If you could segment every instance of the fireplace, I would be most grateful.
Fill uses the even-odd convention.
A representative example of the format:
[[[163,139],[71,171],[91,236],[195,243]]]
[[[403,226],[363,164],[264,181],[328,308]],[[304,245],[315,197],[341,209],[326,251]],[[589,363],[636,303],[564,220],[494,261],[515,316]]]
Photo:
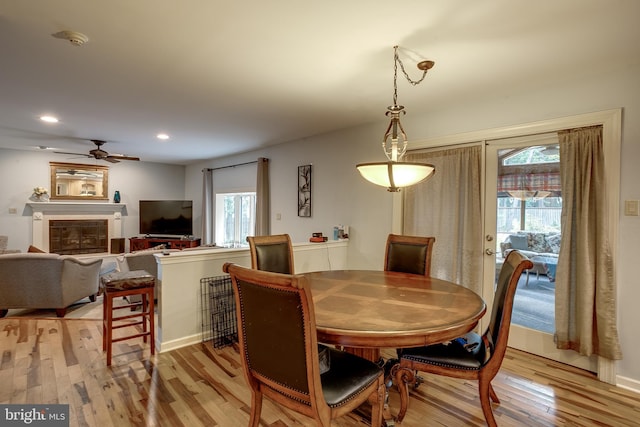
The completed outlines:
[[[122,237],[122,215],[126,213],[126,205],[113,203],[59,202],[32,202],[28,204],[32,211],[32,226],[33,232],[32,245],[52,253],[67,254],[86,254],[109,253],[111,239]]]
[[[108,252],[108,220],[103,219],[101,220],[49,220],[49,252],[64,255],[99,253]]]

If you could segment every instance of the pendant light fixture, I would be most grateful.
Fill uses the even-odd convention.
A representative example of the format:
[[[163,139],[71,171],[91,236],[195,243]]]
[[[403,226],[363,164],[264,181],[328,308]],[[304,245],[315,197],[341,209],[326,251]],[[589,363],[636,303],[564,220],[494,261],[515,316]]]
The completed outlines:
[[[408,142],[406,134],[400,121],[400,114],[406,114],[403,106],[397,104],[397,79],[398,63],[408,81],[415,86],[424,80],[428,70],[434,66],[434,61],[422,61],[416,65],[423,73],[422,77],[416,81],[412,80],[406,72],[403,64],[398,55],[398,46],[394,46],[394,82],[393,105],[389,106],[386,115],[390,118],[390,122],[384,135],[382,147],[389,162],[361,163],[356,166],[361,175],[370,182],[380,186],[387,187],[388,192],[399,192],[400,188],[413,185],[423,181],[433,175],[435,169],[433,165],[420,163],[400,162],[406,151]]]

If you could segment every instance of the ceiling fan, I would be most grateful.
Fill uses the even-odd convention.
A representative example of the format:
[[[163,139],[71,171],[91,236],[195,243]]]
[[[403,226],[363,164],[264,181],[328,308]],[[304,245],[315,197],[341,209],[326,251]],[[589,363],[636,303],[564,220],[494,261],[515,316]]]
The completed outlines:
[[[110,154],[100,147],[107,142],[103,140],[92,139],[91,141],[96,145],[95,149],[90,150],[88,154],[77,153],[63,152],[54,152],[57,154],[61,154],[82,156],[99,160],[104,160],[111,163],[117,163],[121,160],[128,160],[139,161],[141,158],[117,154]]]

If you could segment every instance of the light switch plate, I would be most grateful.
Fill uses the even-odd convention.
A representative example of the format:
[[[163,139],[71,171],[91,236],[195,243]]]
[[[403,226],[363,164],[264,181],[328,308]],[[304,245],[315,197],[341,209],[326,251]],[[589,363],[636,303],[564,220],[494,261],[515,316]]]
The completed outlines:
[[[640,216],[640,201],[638,200],[626,200],[625,202],[624,215],[627,216]]]

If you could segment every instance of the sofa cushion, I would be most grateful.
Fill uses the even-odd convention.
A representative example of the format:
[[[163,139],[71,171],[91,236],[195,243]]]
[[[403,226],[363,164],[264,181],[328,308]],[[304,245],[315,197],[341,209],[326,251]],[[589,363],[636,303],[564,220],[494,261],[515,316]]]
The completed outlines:
[[[31,244],[28,248],[27,252],[30,253],[46,253],[45,251],[38,248],[32,245]]]
[[[528,250],[529,246],[528,245],[528,239],[526,235],[511,235],[509,238],[511,244],[511,248],[513,249],[522,250]]]

